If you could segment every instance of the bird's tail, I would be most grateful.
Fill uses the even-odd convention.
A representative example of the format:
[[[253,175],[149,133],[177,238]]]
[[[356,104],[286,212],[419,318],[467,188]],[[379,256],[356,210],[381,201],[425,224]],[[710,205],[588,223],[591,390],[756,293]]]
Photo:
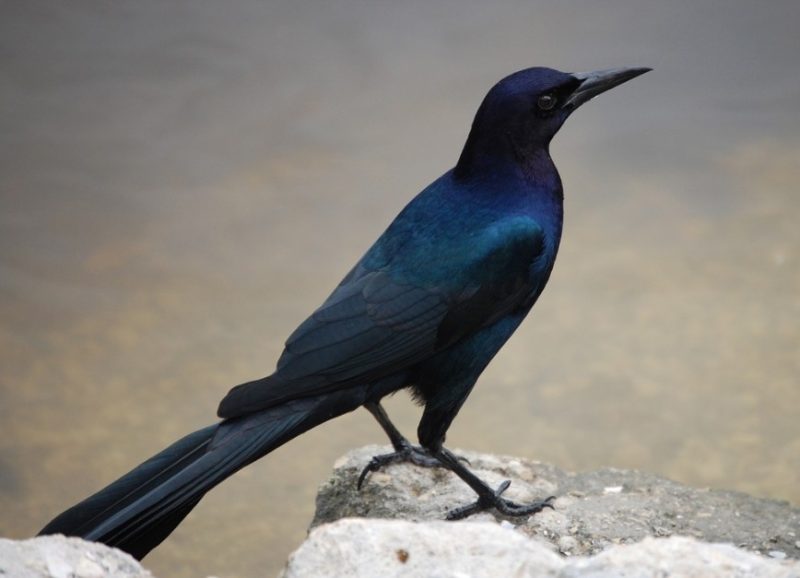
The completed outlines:
[[[41,530],[40,535],[61,533],[103,543],[124,550],[139,560],[169,535],[209,490],[238,470],[306,431],[327,420],[355,409],[365,402],[363,388],[354,388],[321,396],[293,400],[275,407],[206,427],[184,437],[105,488],[62,513]]]

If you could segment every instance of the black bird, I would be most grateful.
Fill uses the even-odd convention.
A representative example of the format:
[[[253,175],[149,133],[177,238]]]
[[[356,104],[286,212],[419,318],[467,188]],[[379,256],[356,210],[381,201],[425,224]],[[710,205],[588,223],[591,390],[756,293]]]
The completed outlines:
[[[546,68],[530,68],[505,77],[491,89],[479,107],[458,164],[413,198],[319,308],[293,332],[273,374],[233,388],[221,402],[217,413],[222,421],[184,437],[99,492],[57,516],[40,533],[73,535],[115,546],[140,559],[165,539],[209,490],[240,469],[312,427],[364,405],[372,413],[389,436],[396,452],[374,458],[361,475],[359,486],[367,474],[391,462],[409,460],[418,464],[444,466],[463,479],[478,495],[476,502],[450,512],[451,520],[491,507],[507,515],[527,515],[549,506],[551,498],[522,506],[501,498],[508,481],[494,491],[443,446],[445,434],[480,374],[521,322],[543,290],[553,267],[562,232],[563,196],[561,180],[548,151],[550,141],[574,109],[600,93],[649,71],[645,68],[628,68],[573,75]],[[384,396],[408,387],[425,408],[417,430],[420,447],[413,446],[395,428],[379,403]]]

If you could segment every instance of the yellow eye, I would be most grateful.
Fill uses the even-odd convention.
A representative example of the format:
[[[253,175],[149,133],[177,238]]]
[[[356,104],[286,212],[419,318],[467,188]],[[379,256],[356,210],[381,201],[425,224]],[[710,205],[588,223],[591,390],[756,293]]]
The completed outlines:
[[[556,104],[557,100],[555,96],[551,94],[545,94],[538,97],[537,105],[540,110],[547,111],[552,110]]]

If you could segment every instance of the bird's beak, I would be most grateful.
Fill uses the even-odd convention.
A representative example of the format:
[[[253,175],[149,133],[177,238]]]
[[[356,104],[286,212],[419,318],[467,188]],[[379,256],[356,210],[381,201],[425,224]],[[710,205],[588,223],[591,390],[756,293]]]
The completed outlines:
[[[619,68],[615,69],[603,70],[586,73],[573,73],[572,76],[580,81],[580,85],[569,97],[562,107],[567,108],[574,109],[591,99],[595,96],[643,74],[651,70],[650,68]]]

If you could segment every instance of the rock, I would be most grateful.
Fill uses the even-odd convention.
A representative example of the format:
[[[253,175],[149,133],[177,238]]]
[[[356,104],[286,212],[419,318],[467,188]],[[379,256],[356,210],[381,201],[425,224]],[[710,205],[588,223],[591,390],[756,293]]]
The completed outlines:
[[[318,527],[291,557],[282,578],[348,577],[437,576],[533,576],[531,564],[535,562],[544,576],[555,576],[562,563],[558,556],[513,530],[504,529],[494,524],[465,522],[453,524],[445,522],[418,523],[396,520],[348,519]]]
[[[39,537],[21,541],[10,540],[0,538],[0,576],[12,578],[153,578],[151,573],[141,567],[138,562],[126,553],[97,543],[87,542],[80,539],[56,535]]]
[[[471,469],[495,487],[507,478],[513,482],[504,496],[522,503],[555,495],[554,508],[524,519],[506,518],[490,512],[470,517],[471,521],[504,521],[518,532],[566,556],[597,554],[615,544],[639,542],[647,537],[690,536],[706,542],[726,542],[760,554],[799,559],[800,510],[784,502],[756,498],[737,492],[691,488],[655,475],[631,470],[607,469],[583,473],[570,473],[537,461],[467,452],[456,452],[469,460]],[[444,469],[427,469],[405,464],[392,465],[368,477],[361,491],[356,488],[357,476],[373,455],[390,451],[385,447],[370,446],[350,452],[338,461],[331,478],[321,486],[317,499],[317,508],[312,527],[346,517],[383,518],[417,521],[442,520],[450,508],[474,501],[474,493],[458,478]]]
[[[800,574],[800,561],[778,562],[728,545],[703,543],[691,538],[675,537],[663,539],[648,538],[634,545],[616,545],[595,556],[566,558],[556,555],[541,543],[525,538],[522,533],[487,522],[413,522],[398,520],[343,519],[317,528],[291,557],[281,578],[319,578],[332,576],[353,578],[432,577],[466,577],[477,578],[498,576],[572,578],[649,578],[660,576],[675,578],[797,578]]]

